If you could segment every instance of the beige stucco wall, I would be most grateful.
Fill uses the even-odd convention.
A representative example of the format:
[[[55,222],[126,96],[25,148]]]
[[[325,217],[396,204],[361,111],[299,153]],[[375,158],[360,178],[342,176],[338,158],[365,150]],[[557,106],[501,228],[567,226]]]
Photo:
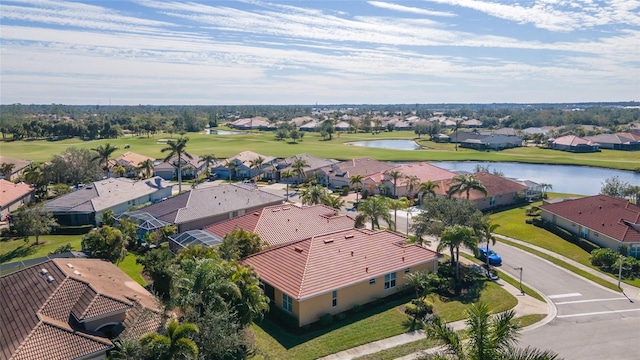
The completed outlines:
[[[22,206],[27,204],[33,201],[34,197],[35,191],[31,191],[30,193],[18,199],[12,203],[7,205],[6,207],[2,207],[0,210],[0,221],[4,220],[7,215],[16,210]]]
[[[337,314],[351,309],[356,305],[362,305],[379,298],[383,298],[396,293],[404,289],[407,282],[405,275],[405,268],[396,271],[396,287],[384,290],[384,274],[377,276],[373,276],[361,282],[348,287],[337,289],[337,307],[332,306],[332,290],[326,293],[304,300],[301,302],[293,301],[293,315],[297,317],[299,321],[299,326],[303,326],[318,321],[321,315],[328,313],[331,314]],[[410,268],[410,272],[427,271],[431,272],[437,270],[437,259],[431,262],[414,266]],[[275,305],[282,309],[282,292],[275,288]],[[370,284],[370,279],[376,278],[375,284]]]
[[[516,202],[520,199],[515,191],[509,193],[499,194],[494,196],[495,198],[495,204],[491,205],[491,197],[481,198],[483,199],[478,199],[473,201],[478,209],[487,209],[492,207],[496,207],[514,204]],[[461,196],[466,197],[466,194],[461,194]],[[524,196],[524,191],[522,195]]]
[[[544,221],[549,222],[581,237],[582,226],[581,225],[562,217],[553,214],[547,210],[541,208],[541,217]],[[602,247],[616,250],[622,243],[615,239],[592,229],[587,228],[587,235],[586,239]]]

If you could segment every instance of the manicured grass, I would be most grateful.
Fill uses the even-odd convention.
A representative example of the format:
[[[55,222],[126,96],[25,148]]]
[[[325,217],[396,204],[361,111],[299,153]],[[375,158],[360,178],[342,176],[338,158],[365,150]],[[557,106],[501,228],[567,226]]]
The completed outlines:
[[[371,354],[355,358],[353,359],[362,360],[391,360],[412,354],[418,352],[422,350],[431,348],[437,346],[439,343],[435,340],[426,338],[424,339],[418,340],[391,348],[380,351],[376,353]]]
[[[355,315],[357,319],[347,319],[339,322],[326,329],[303,335],[295,335],[287,332],[270,321],[266,320],[259,325],[252,325],[256,345],[259,350],[259,355],[255,358],[276,359],[312,359],[324,356],[374,341],[401,334],[412,329],[413,324],[410,318],[402,313],[398,307],[410,301],[410,296],[402,299],[388,302],[381,306]],[[463,319],[466,309],[474,302],[481,301],[490,305],[492,312],[500,312],[514,307],[518,303],[516,299],[498,286],[490,282],[483,282],[484,286],[479,296],[469,297],[458,300],[447,301],[432,295],[432,299],[439,315],[447,322]]]
[[[35,237],[29,237],[27,243],[21,239],[11,239],[0,242],[0,263],[8,263],[16,261],[32,259],[46,256],[51,252],[64,245],[70,243],[74,251],[79,251],[81,248],[82,235],[42,235],[40,238],[40,244],[35,246]]]
[[[136,263],[137,255],[131,252],[128,252],[125,258],[121,262],[116,265],[130,277],[145,288],[148,285],[141,275],[141,271],[143,270],[143,266]]]
[[[367,157],[389,161],[455,161],[474,160],[481,161],[542,163],[547,164],[572,164],[632,170],[638,166],[636,155],[632,152],[605,150],[601,152],[581,154],[531,147],[510,149],[501,151],[480,151],[462,148],[455,152],[455,145],[435,143],[424,139],[418,139],[412,131],[394,131],[377,134],[363,133],[354,134],[346,133],[335,134],[332,141],[324,141],[319,133],[307,132],[301,142],[293,143],[289,139],[282,141],[275,140],[275,132],[254,132],[238,135],[209,135],[201,133],[190,133],[186,135],[190,138],[187,148],[188,152],[199,155],[212,154],[219,158],[226,158],[246,150],[278,157],[286,157],[306,152],[315,156],[344,160],[356,157]],[[94,148],[102,144],[109,143],[120,148],[112,156],[117,156],[126,151],[130,151],[157,158],[164,158],[161,150],[166,144],[166,139],[177,138],[177,135],[158,134],[150,137],[142,136],[138,137],[128,136],[117,139],[82,141],[78,139],[69,139],[58,141],[37,140],[33,141],[9,141],[2,143],[3,155],[12,157],[28,159],[40,162],[49,160],[53,154],[57,154],[72,146],[83,148]],[[423,149],[415,151],[380,149],[345,145],[346,142],[383,139],[416,139]],[[124,149],[124,144],[130,144],[130,149]]]
[[[522,328],[529,326],[543,320],[547,315],[545,314],[530,314],[528,315],[523,315],[525,316],[515,318],[514,321],[515,322]]]

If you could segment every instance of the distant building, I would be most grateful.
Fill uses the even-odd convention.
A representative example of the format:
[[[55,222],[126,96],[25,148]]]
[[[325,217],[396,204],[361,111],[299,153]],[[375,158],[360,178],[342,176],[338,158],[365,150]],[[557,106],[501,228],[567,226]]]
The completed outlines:
[[[22,183],[13,183],[4,179],[0,179],[0,221],[5,220],[10,213],[20,207],[29,203],[35,199],[35,188],[28,184]]]
[[[578,137],[573,135],[567,135],[553,140],[549,140],[549,148],[553,149],[558,150],[581,153],[590,152],[596,152],[600,151],[599,144],[593,141],[583,138]]]
[[[11,181],[15,180],[20,177],[25,170],[30,166],[32,162],[28,160],[17,159],[4,156],[0,156],[0,165],[7,163],[15,164],[10,175],[11,176],[6,176],[0,172],[0,179],[5,179]]]

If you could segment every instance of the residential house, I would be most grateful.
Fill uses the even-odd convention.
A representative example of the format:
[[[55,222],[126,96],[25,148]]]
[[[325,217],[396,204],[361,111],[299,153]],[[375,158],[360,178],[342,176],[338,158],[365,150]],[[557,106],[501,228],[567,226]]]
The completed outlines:
[[[640,136],[635,136],[631,133],[616,133],[612,134],[601,134],[593,136],[588,136],[584,139],[594,142],[598,144],[601,149],[628,150],[632,151],[636,150],[640,150]]]
[[[322,168],[318,171],[322,177],[322,183],[327,186],[335,188],[350,186],[350,180],[353,175],[362,175],[364,177],[384,171],[388,170],[394,167],[393,165],[383,162],[368,158],[359,158],[340,162]]]
[[[373,231],[362,229],[348,229],[309,238],[263,251],[243,259],[242,263],[255,269],[265,289],[265,293],[271,300],[271,305],[282,309],[297,319],[298,327],[318,321],[322,315],[342,313],[352,308],[396,293],[405,289],[408,285],[407,274],[422,271],[436,272],[438,264],[438,254],[426,248],[410,243],[406,237],[390,231]]]
[[[263,242],[270,246],[276,246],[308,238],[320,234],[353,228],[355,224],[354,218],[344,215],[339,215],[336,209],[323,205],[304,206],[300,207],[290,204],[269,206],[245,215],[205,227],[204,230],[222,239],[226,234],[238,229],[258,234]]]
[[[114,173],[113,172],[113,168],[116,166],[121,166],[125,168],[127,177],[134,178],[138,176],[140,172],[139,168],[141,164],[148,160],[154,161],[155,159],[147,156],[131,152],[125,152],[125,153],[113,159],[110,159],[109,162],[110,172]]]
[[[502,128],[495,130],[495,134],[497,135],[516,136],[517,134],[516,130],[513,128]]]
[[[553,149],[558,150],[581,153],[590,152],[596,152],[600,151],[599,144],[593,141],[587,139],[572,135],[567,135],[549,141],[549,148]]]
[[[486,195],[476,189],[469,192],[469,200],[480,210],[484,210],[516,204],[525,200],[526,196],[527,186],[511,179],[485,172],[477,172],[472,175],[485,186],[487,191]],[[439,187],[435,189],[436,195],[443,196],[448,196],[448,192],[454,180],[450,179],[439,182]],[[458,198],[466,198],[466,191],[465,193],[455,194],[451,197]]]
[[[393,171],[398,171],[403,175],[396,181],[397,197],[415,197],[419,184],[416,184],[410,194],[406,176],[416,176],[420,183],[430,181],[437,182],[450,179],[458,174],[425,162],[420,163],[412,163],[395,167],[385,171],[370,175],[363,179],[363,186],[371,194],[376,194],[380,193],[381,184],[388,188],[389,194],[393,195],[394,187],[393,178],[388,174]]]
[[[299,128],[305,124],[310,123],[312,123],[316,121],[315,118],[314,118],[310,116],[302,116],[304,117],[299,117],[293,118],[288,122]]]
[[[114,347],[111,340],[114,336],[134,340],[145,333],[159,331],[162,319],[155,297],[110,262],[97,259],[66,259],[49,260],[13,273],[0,277],[0,304],[0,317],[2,324],[0,335],[0,358],[16,360],[46,359],[51,360],[86,359],[106,359],[106,352]]]
[[[201,175],[206,169],[206,162],[202,161],[198,155],[192,155],[191,159],[183,155],[181,157],[181,163],[182,179],[192,179]],[[167,161],[158,163],[154,165],[154,176],[158,176],[166,180],[173,180],[177,179],[178,161],[178,157],[174,156]]]
[[[525,179],[521,179],[509,178],[509,179],[517,182],[523,185],[527,186],[527,190],[525,192],[525,196],[529,202],[535,200],[542,198],[543,189],[542,185],[533,181]]]
[[[92,224],[98,226],[101,221],[102,213],[106,210],[111,210],[117,215],[124,213],[133,207],[155,202],[171,196],[173,185],[159,177],[154,177],[149,179],[137,181],[125,178],[111,178],[95,182],[87,186],[49,201],[45,204],[44,209],[53,214],[59,224],[65,226],[75,226]]]
[[[268,118],[264,117],[255,117],[251,118],[244,118],[236,120],[227,124],[229,127],[242,130],[266,130],[271,128],[272,124],[270,123]]]
[[[517,147],[521,146],[523,139],[519,137],[515,136],[499,135],[486,135],[480,134],[479,136],[472,138],[468,138],[467,140],[461,141],[460,146],[466,148],[470,148],[478,150],[500,150]]]
[[[254,178],[262,174],[267,167],[274,164],[277,161],[276,157],[263,155],[250,151],[244,151],[236,155],[218,163],[211,168],[211,173],[216,175],[222,179],[229,179],[229,169],[233,168],[232,178],[237,179],[237,178],[244,179]],[[264,161],[261,168],[252,167],[252,162],[259,158],[260,156]]]
[[[26,169],[30,166],[32,162],[28,160],[17,159],[4,156],[0,156],[0,165],[7,163],[15,164],[9,177],[4,175],[5,174],[0,173],[0,179],[5,179],[11,181],[18,179]]]
[[[146,212],[158,220],[177,226],[179,233],[196,229],[201,229],[208,225],[256,211],[264,207],[283,203],[284,198],[262,190],[251,184],[223,184],[218,186],[193,189],[140,209],[139,211]]]
[[[4,179],[0,179],[0,221],[5,220],[10,213],[23,205],[27,204],[34,200],[35,196],[35,188],[28,184],[22,183],[13,183]]]
[[[483,123],[482,121],[475,119],[470,119],[462,122],[462,125],[467,128],[478,128],[482,127]]]
[[[334,125],[334,129],[337,131],[348,131],[352,130],[352,127],[349,123],[344,121],[341,121]]]
[[[315,131],[320,127],[320,123],[316,121],[312,121],[299,126],[299,130],[302,131]]]
[[[640,207],[624,199],[616,198],[604,195],[597,195],[588,197],[551,203],[540,206],[543,221],[551,223],[592,242],[602,247],[616,250],[622,246],[626,247],[628,255],[640,259]]]
[[[315,157],[308,154],[300,154],[285,159],[279,160],[264,169],[264,179],[273,180],[277,182],[292,182],[299,183],[314,176],[317,171],[322,168],[337,163],[337,160],[327,159]],[[291,178],[284,179],[280,176],[283,171],[289,171],[296,172],[291,166],[298,160],[304,160],[308,165],[304,169],[304,179],[297,175]]]

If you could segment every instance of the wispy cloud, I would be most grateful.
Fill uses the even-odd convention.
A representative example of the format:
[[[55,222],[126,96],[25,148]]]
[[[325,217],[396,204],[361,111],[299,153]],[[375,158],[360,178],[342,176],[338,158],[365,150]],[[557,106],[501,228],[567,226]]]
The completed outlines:
[[[375,7],[401,12],[430,16],[441,17],[453,17],[458,16],[454,13],[448,12],[434,11],[415,7],[411,7],[392,3],[377,1],[368,1],[368,5],[369,4]]]

